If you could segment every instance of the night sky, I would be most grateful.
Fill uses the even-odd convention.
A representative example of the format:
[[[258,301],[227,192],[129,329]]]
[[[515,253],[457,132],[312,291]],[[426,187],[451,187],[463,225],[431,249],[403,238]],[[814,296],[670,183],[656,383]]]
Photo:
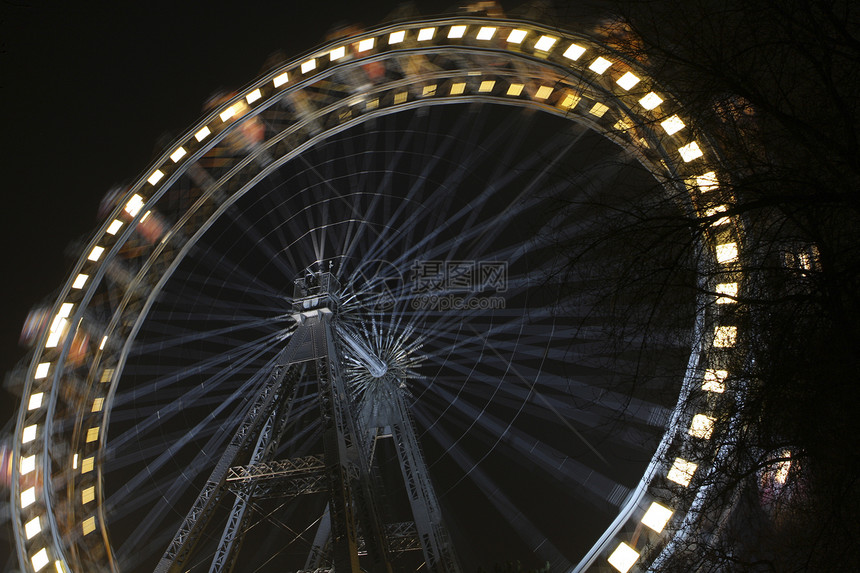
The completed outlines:
[[[39,301],[52,301],[52,294],[63,284],[78,253],[66,251],[71,242],[88,238],[98,224],[98,203],[111,186],[134,181],[161,151],[158,139],[169,140],[189,127],[201,115],[204,101],[216,91],[237,89],[257,76],[268,56],[280,50],[291,57],[322,43],[325,34],[335,23],[377,23],[397,5],[396,1],[348,6],[345,2],[325,4],[266,3],[225,6],[209,5],[197,11],[186,5],[149,3],[136,9],[113,3],[66,4],[50,7],[28,2],[5,2],[2,8],[0,87],[4,103],[3,170],[3,243],[7,245],[7,280],[3,281],[3,307],[0,370],[7,373],[25,353],[18,345],[19,332],[29,309]],[[13,400],[4,393],[3,420],[14,414]],[[431,13],[434,3],[424,3],[422,12]]]
[[[337,24],[361,23],[370,26],[381,21],[401,3],[393,0],[371,2],[283,3],[210,4],[196,9],[183,3],[151,3],[135,8],[130,5],[104,2],[47,5],[22,1],[6,1],[0,9],[0,88],[4,113],[2,178],[2,238],[5,245],[7,276],[3,283],[3,314],[0,335],[0,371],[7,372],[26,354],[17,341],[27,312],[38,302],[51,303],[80,253],[68,250],[71,242],[88,239],[99,223],[97,212],[100,200],[112,186],[133,182],[162,150],[157,141],[169,141],[193,124],[202,113],[202,105],[215,91],[239,89],[259,74],[267,57],[279,51],[293,57],[321,43],[327,31]],[[594,11],[591,7],[602,2],[579,2],[576,6],[556,8],[562,19]],[[446,10],[444,2],[412,2],[423,15]],[[1,417],[4,421],[13,417],[16,399],[3,392]]]
[[[146,3],[133,8],[125,3],[59,3],[55,5],[7,0],[0,9],[0,90],[3,100],[4,124],[2,142],[2,238],[6,248],[2,327],[0,331],[0,370],[7,374],[26,353],[17,340],[27,312],[36,304],[50,305],[80,253],[69,249],[70,243],[87,240],[99,224],[97,213],[99,201],[112,186],[132,183],[162,151],[157,141],[168,141],[192,125],[201,114],[204,101],[216,91],[237,89],[259,75],[266,58],[278,51],[293,57],[323,42],[324,35],[336,24],[362,23],[370,26],[382,20],[400,2],[376,0],[370,3],[306,2],[207,4],[195,10],[184,3]],[[10,432],[19,397],[2,390],[0,418]],[[424,15],[441,11],[447,6],[438,2],[416,2]],[[6,563],[7,544],[0,545],[0,563]]]

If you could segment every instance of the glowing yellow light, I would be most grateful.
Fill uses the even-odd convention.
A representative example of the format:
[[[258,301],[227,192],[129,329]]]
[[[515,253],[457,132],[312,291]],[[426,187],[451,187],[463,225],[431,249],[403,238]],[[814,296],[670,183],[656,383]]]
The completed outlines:
[[[49,371],[50,363],[39,363],[34,374],[34,379],[42,379],[46,377]]]
[[[737,244],[733,242],[716,245],[715,251],[717,262],[723,264],[736,261],[738,257],[738,251]]]
[[[37,431],[38,426],[34,424],[24,428],[22,434],[22,444],[26,444],[36,439]]]
[[[477,35],[477,40],[488,40],[492,39],[497,29],[498,28],[492,27],[481,27]]]
[[[247,103],[250,104],[262,98],[261,92],[259,88],[258,88],[248,93],[245,97]]]
[[[546,99],[552,94],[553,88],[549,86],[540,86],[535,94],[534,99]]]
[[[702,389],[706,391],[717,393],[723,393],[725,390],[725,381],[729,373],[725,370],[707,369],[704,374]]]
[[[733,347],[735,345],[737,337],[737,326],[716,326],[714,334],[714,341],[713,343],[714,347],[723,348]]]
[[[273,86],[276,88],[280,87],[285,84],[289,81],[289,77],[288,72],[284,72],[273,78]]]
[[[706,217],[713,217],[719,213],[723,213],[727,211],[727,205],[718,205],[713,207],[706,209],[705,214]],[[710,225],[712,227],[720,226],[729,223],[730,219],[728,216],[724,216],[718,218],[713,221]]]
[[[684,123],[677,115],[673,115],[665,120],[660,124],[668,135],[672,135],[676,133],[685,127]]]
[[[609,108],[605,105],[597,101],[589,111],[589,113],[597,117],[602,117],[606,112]]]
[[[437,85],[433,83],[433,85],[424,86],[422,91],[422,95],[425,96],[430,96],[435,95],[435,93]]]
[[[42,531],[41,523],[40,518],[41,517],[37,516],[25,524],[25,533],[27,540],[32,539],[36,535]]]
[[[404,91],[405,92],[400,92],[395,94],[394,99],[394,103],[396,104],[400,104],[406,102],[408,93]]]
[[[114,219],[110,224],[106,230],[106,233],[110,235],[115,235],[122,226],[123,225],[122,221]]]
[[[405,38],[405,30],[400,30],[402,31],[397,31],[393,32],[389,35],[389,39],[388,44],[394,44],[402,42]]]
[[[160,170],[156,169],[149,177],[147,180],[151,185],[155,185],[159,180],[161,180],[164,174]]]
[[[130,198],[125,207],[126,212],[133,217],[140,211],[144,204],[144,202],[141,196],[136,194]]]
[[[625,573],[631,569],[639,557],[639,553],[634,549],[622,541],[609,557],[608,561],[611,566],[621,573]]]
[[[151,210],[147,210],[141,218],[140,221],[141,223],[145,221],[151,214]]]
[[[738,291],[738,283],[721,283],[716,285],[716,294],[725,296],[719,296],[716,301],[717,304],[732,304],[736,302],[735,298],[737,297]]]
[[[463,94],[467,83],[455,83],[451,85],[450,95],[459,95]]]
[[[681,458],[676,458],[670,470],[667,475],[667,479],[684,487],[688,486],[697,468],[697,464],[688,461]]]
[[[436,28],[424,28],[419,31],[417,39],[419,41],[425,41],[430,40],[434,37]]]
[[[79,457],[77,453],[73,455],[72,462],[72,469],[77,469],[78,465],[78,459]]]
[[[223,123],[232,118],[236,113],[238,106],[234,105],[225,109],[219,116]]]
[[[488,79],[487,81],[482,81],[479,87],[478,91],[484,93],[491,92],[496,82]]]
[[[36,553],[31,557],[31,561],[34,571],[38,572],[48,564],[49,560],[46,548],[42,548]]]
[[[86,443],[90,443],[98,440],[99,432],[99,427],[92,427],[87,430],[86,437]]]
[[[524,87],[524,84],[511,84],[507,91],[507,95],[516,97],[521,94]]]
[[[73,303],[63,303],[60,308],[59,313],[58,311],[58,316],[62,318],[67,318],[71,313],[73,307]]]
[[[561,104],[561,107],[565,109],[571,109],[576,106],[581,99],[580,95],[574,94],[568,94],[565,98]]]
[[[599,74],[603,74],[613,63],[609,61],[602,57],[598,57],[589,65],[589,69]]]
[[[21,507],[25,508],[33,504],[36,500],[36,496],[35,487],[31,487],[21,492],[20,496],[21,502]]]
[[[649,508],[643,516],[641,522],[657,533],[661,533],[670,518],[672,517],[673,511],[657,502],[652,502]]]
[[[85,274],[78,274],[75,279],[72,285],[72,289],[82,289],[85,284],[89,276]]]
[[[93,501],[95,497],[95,488],[91,486],[91,487],[87,488],[82,491],[82,504],[86,504]]]
[[[92,250],[88,256],[88,260],[95,262],[99,260],[101,256],[104,251],[104,248],[100,246],[95,246]]]
[[[209,136],[211,133],[210,129],[206,126],[203,127],[203,128],[198,131],[195,135],[195,137],[198,142],[202,142],[205,138]]]
[[[571,44],[563,54],[564,57],[574,61],[578,60],[586,50],[586,48],[575,44]]]
[[[450,39],[455,39],[463,37],[468,26],[462,25],[451,26],[447,37]]]
[[[59,344],[60,338],[65,334],[68,322],[62,315],[57,315],[49,329],[49,335],[46,341],[45,348],[54,348]]]
[[[82,524],[82,530],[84,535],[87,535],[91,533],[95,530],[95,517],[91,516],[85,520]]]
[[[678,151],[685,162],[689,162],[702,156],[703,154],[696,141],[694,141],[678,149]]]
[[[715,418],[702,414],[697,414],[693,416],[688,432],[691,436],[702,439],[710,439],[711,435],[712,435]]]
[[[330,61],[334,61],[341,58],[345,56],[345,45],[340,47],[336,48],[329,53]]]
[[[36,464],[36,458],[35,454],[30,456],[20,458],[20,474],[25,475],[35,470]]]
[[[106,336],[104,336],[101,341],[101,342],[99,346],[99,350],[103,350],[108,339],[108,337]]]
[[[114,371],[114,369],[110,368],[106,368],[102,373],[100,380],[101,383],[105,383],[110,382],[112,376]],[[105,337],[104,340],[107,340],[107,337]]]
[[[521,43],[527,34],[527,30],[517,29],[513,29],[509,34],[507,38],[507,42],[517,44]]]
[[[718,181],[715,172],[712,171],[696,177],[696,185],[701,193],[713,191],[718,188]]]
[[[83,459],[81,463],[81,473],[83,474],[88,473],[93,470],[94,466],[94,457],[89,457]]]
[[[91,412],[98,412],[102,410],[102,406],[103,404],[104,398],[100,397],[94,399],[94,401]]]
[[[367,39],[361,40],[358,44],[357,51],[360,53],[372,49],[375,45],[375,38],[368,38]]]
[[[774,475],[774,479],[777,483],[781,484],[785,484],[787,480],[791,465],[791,460],[783,460],[778,462],[776,471]],[[791,452],[788,450],[784,450],[782,453],[782,457],[791,457]]]
[[[55,560],[55,568],[57,572],[58,573],[68,573],[65,567],[61,561],[57,560],[56,562]]]
[[[301,64],[300,69],[303,74],[312,71],[316,68],[316,60],[313,58]]]
[[[170,155],[170,159],[176,164],[180,159],[186,155],[186,151],[181,145]]]
[[[544,35],[545,36],[541,36],[535,44],[535,49],[541,51],[550,51],[558,39],[553,37]]]
[[[627,72],[620,78],[615,82],[625,90],[629,90],[630,89],[640,82],[640,78],[639,78],[630,72]]]
[[[655,92],[650,92],[639,100],[640,105],[647,110],[652,110],[659,106],[663,101]]]
[[[35,393],[31,395],[28,403],[28,410],[32,410],[40,408],[42,404],[43,398],[43,392],[38,392],[40,393]]]

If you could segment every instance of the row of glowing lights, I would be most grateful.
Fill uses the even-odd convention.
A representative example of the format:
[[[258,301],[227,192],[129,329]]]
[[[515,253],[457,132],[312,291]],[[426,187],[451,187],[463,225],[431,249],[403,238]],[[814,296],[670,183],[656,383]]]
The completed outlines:
[[[642,523],[660,534],[673,512],[657,502],[653,502],[642,518]],[[639,557],[639,553],[623,541],[609,558],[610,564],[620,571],[627,572]],[[667,475],[668,480],[687,487],[698,465],[677,457]],[[51,327],[47,347],[55,347],[64,328],[73,308],[73,303],[63,303]],[[693,418],[688,432],[691,436],[702,439],[710,439],[716,418],[702,414],[696,414]],[[716,326],[712,345],[719,348],[734,347],[737,336],[737,326]],[[727,372],[722,370],[707,370],[704,376],[703,390],[722,393]],[[732,282],[716,284],[717,304],[733,304],[738,293],[738,283]],[[737,260],[738,252],[736,243],[726,243],[716,246],[716,256],[719,263],[728,264]],[[697,186],[703,193],[717,188],[715,175],[712,171],[697,178]],[[36,469],[36,454],[20,459],[20,473],[25,476]],[[126,204],[125,209],[131,216],[135,216],[143,206],[143,199],[135,194]],[[25,534],[29,540],[41,530],[41,522],[38,516],[25,525]],[[22,444],[30,443],[37,438],[38,424],[24,427],[22,435]],[[32,487],[21,493],[21,505],[24,509],[36,501],[36,488]],[[47,563],[47,555],[43,548],[32,557],[33,566],[37,572]],[[44,362],[37,365],[33,379],[39,380],[48,377],[51,363]],[[42,406],[43,396],[41,392],[30,395],[28,410],[36,410]],[[86,443],[98,441],[99,427],[94,427],[87,430]],[[81,462],[82,474],[93,470],[94,458],[90,456]],[[94,487],[82,491],[82,502],[86,504],[94,500]],[[83,524],[83,531],[85,535],[93,531],[95,527],[94,517],[89,517]],[[73,288],[82,288],[88,276],[81,274],[74,281]],[[101,411],[104,398],[95,398],[91,412]],[[122,222],[115,220],[108,228],[108,233],[113,234],[122,226]],[[77,454],[74,455],[73,469],[77,469]],[[101,381],[111,378],[107,370]],[[107,337],[103,337],[100,349],[104,348]],[[89,259],[97,261],[99,257],[91,254]]]
[[[73,308],[72,303],[63,303],[50,328],[46,348],[55,348],[69,327],[68,319]],[[622,542],[608,559],[618,571],[627,572],[640,556],[632,547]],[[672,511],[654,501],[642,519],[642,523],[659,533],[672,515]],[[678,457],[667,475],[667,479],[687,487],[697,466]],[[221,121],[226,123],[240,112],[245,103],[252,104],[263,97],[258,87],[248,93],[242,101],[232,104],[219,114]],[[693,418],[689,433],[695,437],[708,439],[712,433],[714,418],[698,413]],[[735,326],[716,327],[714,343],[717,347],[733,347],[737,334]],[[738,255],[736,242],[716,246],[716,260],[722,264],[734,262]],[[723,392],[724,371],[707,371],[703,389],[718,392]],[[737,283],[717,284],[718,304],[731,303],[737,294]],[[689,162],[703,155],[696,141],[677,149],[683,160]],[[673,135],[686,126],[676,114],[660,122],[667,135]],[[697,186],[703,192],[717,188],[715,173],[711,172],[697,177]],[[639,100],[640,106],[649,111],[656,109],[663,101],[656,93],[650,92]],[[143,208],[144,199],[135,193],[123,208],[132,218]],[[535,43],[534,50],[549,52],[559,39],[543,34]],[[46,548],[42,548],[30,558],[35,571],[40,571],[49,561]],[[627,92],[641,81],[629,71],[615,82]],[[588,67],[597,74],[604,74],[613,62],[598,56]],[[36,455],[20,458],[20,474],[25,475],[36,469]],[[37,516],[25,525],[26,538],[30,539],[42,530],[41,519]],[[562,55],[569,60],[577,61],[587,49],[572,43]],[[513,29],[506,38],[509,44],[521,44],[528,34],[527,30]],[[21,505],[24,509],[36,501],[36,488],[32,487],[21,493]],[[476,38],[483,41],[492,40],[498,28],[485,26],[478,30]],[[468,26],[456,24],[449,29],[448,39],[464,38]],[[418,42],[433,40],[437,31],[435,27],[419,29],[417,37]],[[37,428],[35,424],[24,428],[22,435],[23,445],[36,439]],[[356,52],[360,53],[374,49],[376,38],[368,38],[358,42]],[[388,44],[394,45],[405,41],[406,30],[389,33]],[[42,407],[42,392],[29,396],[28,411]],[[90,275],[80,273],[72,283],[72,289],[83,289]],[[86,258],[92,262],[99,261],[105,249],[97,244]],[[313,58],[300,65],[301,73],[306,74],[317,68],[317,59]],[[125,223],[115,218],[106,229],[106,234],[115,235]],[[173,163],[177,163],[188,153],[181,145],[169,155]],[[332,62],[346,56],[346,46],[341,46],[328,53]],[[287,71],[272,79],[275,89],[285,85],[290,79]],[[48,375],[50,363],[39,363],[34,378],[41,379]],[[540,86],[535,95],[535,99],[547,99],[554,89],[548,86]],[[212,132],[205,125],[193,135],[197,142],[203,142]],[[156,185],[165,174],[157,168],[146,180],[151,185]],[[83,534],[88,534],[95,530],[94,516],[83,522]],[[82,502],[86,504],[94,500],[94,487],[82,491]],[[511,84],[506,95],[519,96],[524,86],[520,84]],[[86,443],[98,440],[99,427],[88,429]],[[598,102],[590,111],[593,115],[602,116],[608,108]],[[82,461],[82,474],[92,470],[94,458],[90,457]],[[495,82],[484,80],[478,90],[485,93],[492,91]],[[458,95],[464,92],[466,84],[454,83],[450,95]],[[568,108],[574,107],[580,98],[569,95],[562,105]],[[95,398],[92,411],[101,411],[103,398]],[[725,206],[719,206],[706,213],[712,215],[725,210]],[[64,573],[62,562],[55,561],[57,572]],[[431,95],[436,92],[433,85],[429,94],[426,87],[423,95]],[[103,349],[107,340],[105,335],[98,349]],[[720,218],[714,225],[722,224],[728,219]],[[150,215],[148,210],[141,219],[141,223]],[[73,466],[77,467],[77,453]]]
[[[239,115],[249,105],[261,99],[262,95],[260,88],[255,88],[244,96],[244,100],[240,100],[223,109],[219,114],[222,124]],[[685,127],[685,123],[675,114],[659,123],[667,135],[674,135]],[[689,162],[704,155],[696,141],[677,149],[684,162]],[[652,90],[640,99],[639,103],[645,110],[652,111],[663,103],[663,99]],[[553,36],[541,35],[534,45],[535,51],[549,53],[560,39]],[[587,68],[601,76],[612,66],[612,62],[602,57],[596,57]],[[629,71],[616,80],[617,84],[627,92],[642,80]],[[562,55],[572,61],[577,61],[587,51],[585,47],[572,43]],[[528,30],[512,29],[506,38],[507,44],[520,45],[528,34]],[[493,39],[499,28],[485,26],[478,28],[476,40],[488,41]],[[367,38],[356,42],[355,52],[359,54],[373,49],[376,45],[377,38]],[[436,35],[437,27],[418,29],[417,42],[431,41]],[[468,25],[455,25],[450,27],[447,38],[458,39],[465,36]],[[406,40],[406,29],[388,34],[388,45],[396,45]],[[310,59],[300,64],[301,74],[308,74],[317,68],[319,57]],[[339,46],[328,53],[329,60],[333,62],[346,57],[346,46]],[[274,88],[280,88],[289,82],[289,72],[284,72],[272,79]],[[169,155],[172,162],[177,163],[187,154],[187,150],[180,145]],[[198,144],[205,140],[212,132],[208,126],[204,126],[193,135]],[[549,86],[540,86],[534,97],[538,99],[547,99],[554,89]],[[165,175],[160,169],[155,169],[147,180],[153,186]],[[596,103],[589,113],[601,117],[608,109],[604,104]],[[520,95],[524,86],[520,84],[512,84],[507,91],[507,95],[516,97]],[[581,98],[569,95],[561,106],[567,108],[573,108]],[[484,93],[492,91],[495,81],[483,81],[478,91]],[[465,83],[454,83],[450,95],[461,95],[465,89]],[[435,86],[429,86],[423,90],[425,95],[435,95]],[[395,104],[405,101],[405,92],[395,96]],[[368,103],[368,107],[378,106],[378,102]],[[94,252],[95,259],[101,254]]]
[[[635,548],[622,541],[608,558],[608,562],[621,573],[625,573],[631,569],[641,555]],[[641,519],[641,523],[660,534],[673,514],[673,510],[655,501],[650,506]],[[666,476],[668,480],[683,487],[688,487],[698,467],[696,463],[677,457],[673,462]],[[693,416],[687,433],[694,438],[706,440],[711,438],[716,420],[714,417],[699,413]],[[706,369],[703,377],[702,390],[714,393],[723,393],[728,374],[726,370]],[[737,326],[716,326],[714,331],[713,348],[734,348],[737,338]],[[717,304],[734,304],[738,293],[738,282],[718,283],[715,288]],[[738,248],[735,242],[716,245],[716,259],[719,264],[730,264],[736,262],[738,257]],[[711,172],[697,178],[697,186],[703,193],[717,188],[715,173]],[[720,224],[724,222],[722,218],[713,224]]]

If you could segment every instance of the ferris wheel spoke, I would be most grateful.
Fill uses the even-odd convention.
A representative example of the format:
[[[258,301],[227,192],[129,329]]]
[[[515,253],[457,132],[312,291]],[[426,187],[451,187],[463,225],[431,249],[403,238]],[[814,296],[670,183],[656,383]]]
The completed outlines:
[[[598,471],[547,444],[544,438],[538,438],[517,427],[514,423],[523,412],[525,402],[520,404],[514,412],[508,413],[511,417],[505,421],[490,413],[485,409],[479,409],[469,402],[439,388],[440,397],[453,405],[464,416],[451,418],[455,422],[460,422],[463,429],[463,436],[470,435],[482,436],[482,432],[475,432],[472,426],[476,425],[487,433],[484,440],[488,447],[484,455],[474,462],[479,466],[496,448],[508,449],[509,460],[527,467],[535,467],[543,470],[546,477],[560,482],[564,485],[576,484],[590,501],[600,501],[617,507],[629,491],[629,489],[604,475]],[[457,446],[456,440],[446,453]],[[579,435],[574,438],[578,441],[585,438]],[[600,464],[605,464],[605,459],[600,459]],[[589,449],[594,449],[594,445],[588,444]],[[530,463],[522,463],[526,460]]]
[[[565,394],[551,393],[547,389],[529,388],[521,384],[504,384],[494,399],[494,406],[516,409],[523,408],[524,412],[537,418],[545,419],[556,412],[564,420],[574,421],[580,426],[602,431],[606,436],[601,439],[601,443],[608,441],[621,446],[628,446],[634,450],[656,440],[654,433],[650,433],[626,423],[634,419],[626,413],[604,408],[595,408],[591,402],[573,399]],[[458,392],[474,404],[480,402],[483,395],[480,386],[465,384],[457,380],[435,380],[436,385],[451,387],[447,393]],[[625,423],[621,428],[615,427]]]
[[[175,399],[168,404],[163,406],[152,415],[137,423],[133,427],[112,439],[107,452],[123,447],[127,441],[141,436],[157,427],[182,411],[183,408],[193,404],[196,399],[219,387],[220,383],[230,378],[233,374],[227,369],[217,371],[203,382],[197,384],[183,395],[182,399]],[[120,403],[128,403],[132,406],[144,396],[156,395],[160,387],[166,386],[180,379],[198,374],[200,370],[192,369],[169,375],[147,385],[143,392],[139,394],[132,389]],[[266,362],[262,368],[254,371],[253,375],[244,380],[241,387],[246,390],[252,388],[261,378],[265,377],[274,365],[276,356]],[[267,351],[258,350],[246,357],[244,361],[236,363],[238,368],[256,360]],[[233,391],[230,395],[230,400],[235,400],[238,396],[237,391]],[[208,361],[217,364],[222,360],[210,360]]]
[[[497,485],[487,472],[478,466],[470,455],[463,448],[455,448],[450,450],[452,458],[460,468],[479,488],[487,499],[496,509],[508,524],[540,559],[551,564],[551,570],[569,570],[572,565],[547,537],[515,504],[504,492],[504,488]],[[450,435],[437,426],[430,433],[442,447],[453,441]],[[429,419],[418,410],[415,414],[418,421],[427,426]]]
[[[293,322],[288,315],[278,315],[264,318],[254,317],[250,320],[224,327],[208,329],[204,331],[188,329],[183,333],[151,343],[138,349],[140,354],[147,354],[156,350],[161,351],[171,348],[178,347],[205,340],[212,344],[221,344],[232,349],[243,342],[240,337],[230,337],[225,335],[257,330],[262,327],[282,323],[288,319],[291,326]],[[251,342],[252,345],[267,346],[278,342],[285,337],[282,330],[268,334]],[[222,318],[212,314],[209,321],[204,321],[192,315],[181,317],[182,319],[192,321],[200,326],[206,322],[221,322],[225,319],[233,321],[239,318],[228,316]],[[166,329],[172,328],[165,325]]]
[[[606,377],[612,373],[604,369],[589,368],[592,372],[587,376],[563,376],[550,372],[541,371],[525,363],[517,363],[514,367],[520,376],[528,380],[540,380],[540,386],[585,401],[592,408],[599,407],[606,408],[617,415],[623,414],[628,417],[650,425],[661,425],[668,415],[668,409],[664,406],[617,391],[607,389]],[[455,361],[447,361],[445,367],[458,372],[462,375],[468,375],[478,381],[484,381],[490,384],[496,384],[497,378],[479,371],[459,364]],[[503,373],[509,367],[505,364],[498,364],[498,370]],[[487,367],[492,367],[493,361],[487,361]],[[593,379],[593,383],[583,381]]]

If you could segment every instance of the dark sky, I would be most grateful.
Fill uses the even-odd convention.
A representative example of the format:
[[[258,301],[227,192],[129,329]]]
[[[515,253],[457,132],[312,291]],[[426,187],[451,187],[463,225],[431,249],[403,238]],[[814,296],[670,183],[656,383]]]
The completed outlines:
[[[19,331],[29,310],[40,302],[49,305],[68,275],[79,253],[68,248],[71,242],[86,240],[98,225],[98,203],[110,187],[135,180],[161,151],[156,141],[171,138],[189,127],[201,115],[203,102],[216,91],[237,89],[258,75],[267,57],[279,50],[292,57],[321,44],[325,33],[337,23],[377,24],[400,3],[394,0],[363,2],[279,2],[218,4],[94,2],[50,3],[7,0],[0,7],[0,95],[3,113],[2,150],[2,242],[6,245],[0,335],[0,372],[7,373],[26,353],[18,344]],[[20,398],[0,390],[0,426],[8,432]],[[446,2],[414,2],[423,14],[439,13],[449,7]],[[0,563],[5,563],[6,545],[0,546]]]
[[[46,7],[44,3],[7,1],[2,6],[0,41],[0,85],[4,112],[2,166],[2,240],[7,247],[0,340],[0,370],[7,372],[25,353],[18,345],[19,330],[31,306],[50,297],[63,283],[74,261],[66,252],[71,241],[86,237],[96,229],[98,203],[110,186],[136,179],[160,150],[157,144],[158,137],[181,133],[201,115],[203,102],[216,90],[240,88],[258,75],[267,57],[278,50],[294,56],[320,43],[335,22],[374,24],[384,18],[398,3],[378,0],[371,3],[314,3],[280,2],[190,6],[183,3],[147,3],[138,5],[102,2],[62,3]],[[13,415],[12,400],[3,393],[2,420]],[[422,3],[422,13],[433,12],[434,3]]]
[[[71,241],[88,238],[98,225],[97,210],[100,199],[114,185],[135,180],[161,151],[156,141],[165,136],[167,141],[191,126],[201,114],[203,102],[216,91],[236,89],[256,78],[268,56],[279,50],[292,57],[321,44],[325,33],[337,24],[377,24],[402,3],[393,0],[319,2],[181,3],[124,3],[102,2],[50,3],[6,0],[0,8],[0,92],[4,117],[2,143],[2,241],[7,247],[5,260],[8,277],[2,282],[3,310],[0,334],[0,371],[7,372],[25,355],[17,340],[28,310],[41,301],[48,302],[67,278],[77,253],[67,251]],[[559,1],[556,14],[567,18],[594,11],[594,4],[608,4],[592,0],[567,7]],[[448,2],[412,2],[423,15],[451,11]],[[14,403],[5,391],[0,399],[0,420],[8,420],[14,412]]]

